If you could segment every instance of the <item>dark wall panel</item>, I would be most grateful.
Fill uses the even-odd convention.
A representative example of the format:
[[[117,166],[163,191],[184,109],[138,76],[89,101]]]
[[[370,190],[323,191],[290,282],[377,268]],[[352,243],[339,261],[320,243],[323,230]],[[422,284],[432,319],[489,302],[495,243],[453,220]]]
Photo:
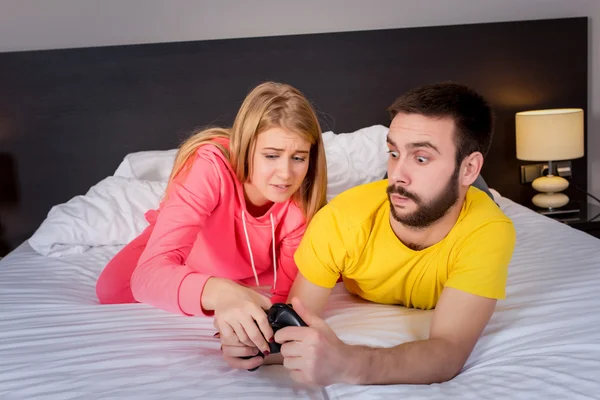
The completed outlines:
[[[388,125],[387,106],[403,91],[418,85],[439,81],[452,80],[470,85],[491,100],[497,114],[496,137],[482,173],[489,184],[511,199],[526,203],[533,194],[530,186],[519,183],[519,162],[515,156],[514,113],[533,108],[580,107],[587,110],[587,50],[588,22],[586,18],[562,19],[289,36],[7,53],[0,54],[0,157],[14,167],[1,169],[2,179],[13,177],[19,192],[12,202],[0,205],[0,237],[13,248],[31,235],[53,205],[85,192],[88,188],[114,171],[125,154],[135,151],[174,148],[193,128],[213,124],[230,124],[245,94],[256,84],[265,80],[285,81],[301,89],[317,107],[324,131],[346,132],[377,123]],[[574,182],[586,188],[587,177],[586,158],[574,161]]]

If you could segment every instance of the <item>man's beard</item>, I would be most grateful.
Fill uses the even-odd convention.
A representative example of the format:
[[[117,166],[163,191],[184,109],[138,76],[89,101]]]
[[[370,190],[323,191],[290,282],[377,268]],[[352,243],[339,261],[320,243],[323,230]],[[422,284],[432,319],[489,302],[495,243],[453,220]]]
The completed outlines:
[[[456,204],[459,195],[458,190],[458,182],[459,168],[457,167],[453,173],[441,194],[429,202],[425,202],[416,195],[410,192],[406,191],[403,187],[391,185],[387,188],[388,199],[390,203],[391,216],[397,221],[407,226],[414,228],[424,228],[428,227],[443,217],[454,204]],[[398,214],[391,200],[391,194],[396,194],[405,197],[414,201],[418,209],[410,214],[402,215]]]

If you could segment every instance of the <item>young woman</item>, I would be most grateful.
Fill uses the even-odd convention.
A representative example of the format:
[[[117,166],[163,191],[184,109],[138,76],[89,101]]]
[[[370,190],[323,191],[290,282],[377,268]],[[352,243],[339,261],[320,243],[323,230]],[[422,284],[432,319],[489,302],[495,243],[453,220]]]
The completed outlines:
[[[151,210],[146,215],[149,225],[144,232],[125,247],[109,262],[98,279],[96,291],[101,304],[141,302],[169,311],[189,315],[216,315],[215,324],[222,333],[236,334],[242,343],[268,352],[268,341],[273,335],[264,311],[275,302],[285,302],[297,272],[293,256],[309,221],[326,202],[327,170],[321,130],[313,108],[301,93],[290,85],[268,82],[253,89],[243,102],[231,129],[215,128],[196,133],[181,146],[177,154],[164,198],[158,210]],[[271,299],[247,286],[271,286]]]

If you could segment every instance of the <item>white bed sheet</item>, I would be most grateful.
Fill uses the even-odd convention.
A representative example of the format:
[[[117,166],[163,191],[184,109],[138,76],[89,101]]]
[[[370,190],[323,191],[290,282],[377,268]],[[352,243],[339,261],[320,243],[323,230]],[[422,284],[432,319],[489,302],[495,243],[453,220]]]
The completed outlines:
[[[258,398],[372,399],[376,398],[431,399],[447,398],[470,399],[599,399],[600,393],[600,240],[539,215],[504,198],[498,198],[499,204],[514,221],[517,229],[517,247],[510,267],[507,299],[499,302],[495,313],[460,375],[444,384],[373,386],[334,385],[321,389],[294,384],[282,366],[265,366],[254,372],[230,370],[220,357],[211,319],[177,316],[141,304],[106,306],[97,305],[94,290],[95,281],[104,264],[119,247],[94,248],[86,253],[58,258],[41,257],[25,244],[0,262],[0,399],[143,399]],[[432,312],[366,303],[350,296],[338,285],[325,313],[326,319],[342,339],[349,343],[389,346],[426,337]]]

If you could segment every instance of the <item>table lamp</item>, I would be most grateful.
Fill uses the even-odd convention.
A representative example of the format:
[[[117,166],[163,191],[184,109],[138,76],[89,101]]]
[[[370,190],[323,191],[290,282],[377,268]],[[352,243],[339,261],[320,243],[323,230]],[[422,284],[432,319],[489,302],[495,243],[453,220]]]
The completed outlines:
[[[516,113],[516,147],[517,159],[529,161],[541,161],[548,162],[548,171],[547,175],[535,179],[532,183],[532,187],[539,192],[532,199],[533,204],[541,208],[554,209],[565,206],[569,201],[568,195],[560,192],[569,187],[569,183],[565,178],[553,175],[552,162],[579,158],[584,156],[584,113],[582,109],[573,108],[525,111]]]

